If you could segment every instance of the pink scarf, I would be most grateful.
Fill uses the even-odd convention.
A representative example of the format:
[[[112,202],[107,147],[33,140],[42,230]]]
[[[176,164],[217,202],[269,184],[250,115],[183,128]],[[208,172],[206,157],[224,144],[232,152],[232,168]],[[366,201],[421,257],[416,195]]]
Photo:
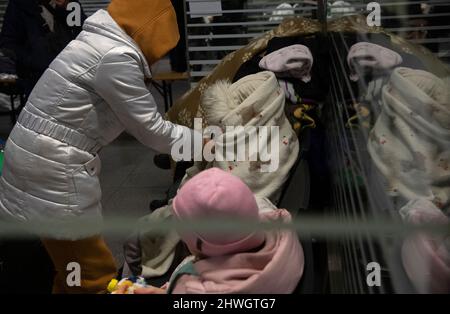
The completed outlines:
[[[293,293],[302,275],[304,266],[304,259],[302,247],[295,232],[288,230],[267,231],[265,245],[256,251],[203,259],[194,263],[194,267],[199,276],[184,275],[177,281],[173,291],[174,294],[266,294]],[[285,210],[279,209],[262,215],[262,221],[280,221],[289,222],[292,216]]]

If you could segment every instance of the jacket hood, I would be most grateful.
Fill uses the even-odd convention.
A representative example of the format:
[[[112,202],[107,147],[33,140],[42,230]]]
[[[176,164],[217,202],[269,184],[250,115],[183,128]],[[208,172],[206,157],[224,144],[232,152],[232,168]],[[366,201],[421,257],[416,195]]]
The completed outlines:
[[[204,94],[202,100],[202,107],[204,111],[206,119],[209,125],[217,125],[222,127],[246,125],[252,121],[259,120],[258,124],[262,125],[274,116],[268,113],[266,108],[272,104],[278,104],[274,107],[284,106],[285,95],[281,93],[279,85],[274,73],[268,71],[264,71],[256,74],[249,75],[232,84],[228,81],[219,81],[207,89]]]
[[[178,28],[176,14],[170,0],[112,0],[108,7],[108,11],[111,16],[122,29],[135,41],[142,51],[148,62],[151,65],[160,59],[176,46],[180,38]]]
[[[147,61],[145,56],[136,42],[120,27],[110,15],[107,11],[103,10],[99,10],[85,21],[83,25],[83,30],[89,32],[95,33],[112,39],[118,41],[127,46],[134,49],[140,55],[144,70],[144,73],[147,78],[151,77],[150,67]]]

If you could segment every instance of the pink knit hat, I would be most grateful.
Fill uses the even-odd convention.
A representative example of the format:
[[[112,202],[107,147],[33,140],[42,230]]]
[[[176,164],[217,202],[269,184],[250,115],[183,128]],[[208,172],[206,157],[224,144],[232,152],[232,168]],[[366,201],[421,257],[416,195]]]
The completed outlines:
[[[259,221],[259,210],[254,195],[244,182],[237,177],[217,168],[211,168],[200,173],[187,182],[178,192],[173,202],[173,210],[175,217],[181,220],[202,219],[212,218],[216,220],[222,218],[226,219],[247,220]],[[200,254],[211,257],[238,253],[247,251],[256,248],[264,243],[264,233],[243,232],[245,233],[232,232],[210,233],[193,231],[188,233],[180,234],[181,238],[187,245],[192,253],[196,254]]]

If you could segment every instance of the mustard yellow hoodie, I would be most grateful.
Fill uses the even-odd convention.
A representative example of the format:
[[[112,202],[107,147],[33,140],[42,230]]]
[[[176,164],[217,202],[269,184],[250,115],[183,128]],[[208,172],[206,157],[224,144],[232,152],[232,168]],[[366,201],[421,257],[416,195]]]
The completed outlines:
[[[176,46],[180,38],[178,28],[176,14],[170,0],[112,0],[108,7],[108,11],[111,16],[118,24],[138,45],[146,58],[150,66],[160,59]]]

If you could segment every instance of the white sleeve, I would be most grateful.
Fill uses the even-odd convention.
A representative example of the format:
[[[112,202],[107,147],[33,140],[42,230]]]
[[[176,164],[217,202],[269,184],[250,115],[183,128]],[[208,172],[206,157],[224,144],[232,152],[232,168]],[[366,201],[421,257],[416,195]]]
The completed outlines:
[[[186,127],[174,124],[163,119],[157,108],[156,102],[146,86],[142,66],[138,60],[129,52],[122,48],[114,48],[103,57],[101,62],[97,68],[94,85],[96,93],[105,100],[115,113],[123,125],[125,129],[143,144],[162,153],[170,153],[173,145],[179,141],[190,140],[194,132]]]

